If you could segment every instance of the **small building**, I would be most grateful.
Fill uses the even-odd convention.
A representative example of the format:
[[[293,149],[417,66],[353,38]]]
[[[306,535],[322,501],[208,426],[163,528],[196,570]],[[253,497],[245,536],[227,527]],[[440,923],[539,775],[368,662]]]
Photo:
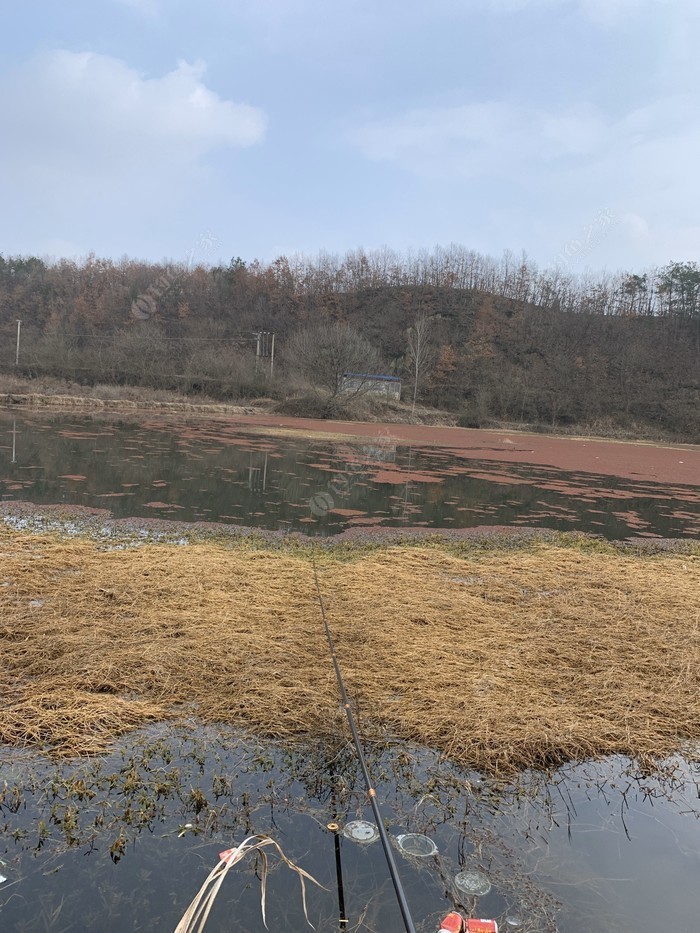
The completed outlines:
[[[399,377],[389,375],[358,373],[343,373],[341,378],[340,393],[354,393],[365,392],[390,398],[400,399],[401,390],[401,381]]]

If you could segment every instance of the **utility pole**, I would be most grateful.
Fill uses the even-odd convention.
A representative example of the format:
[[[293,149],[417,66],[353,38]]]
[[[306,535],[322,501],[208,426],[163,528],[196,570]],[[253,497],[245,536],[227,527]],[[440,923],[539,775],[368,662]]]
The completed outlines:
[[[261,342],[262,332],[256,332],[256,352],[255,369],[255,373],[259,372],[258,371],[258,365],[261,352]]]
[[[274,333],[261,330],[261,331],[252,332],[256,339],[256,349],[255,370],[256,374],[258,371],[260,360],[269,358],[270,362],[269,369],[269,377],[272,378],[274,367],[275,335]]]
[[[20,340],[21,320],[16,320],[17,326],[16,349],[16,353],[15,366],[18,367],[19,363]]]

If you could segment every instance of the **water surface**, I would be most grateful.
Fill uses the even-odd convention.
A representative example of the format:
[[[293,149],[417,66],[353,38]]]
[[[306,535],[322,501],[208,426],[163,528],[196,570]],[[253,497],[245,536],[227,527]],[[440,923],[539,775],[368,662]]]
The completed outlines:
[[[696,537],[700,531],[700,486],[662,484],[602,474],[565,472],[554,467],[468,458],[457,449],[399,446],[381,438],[377,443],[333,442],[253,434],[221,420],[187,422],[152,416],[139,421],[99,417],[0,413],[0,497],[5,500],[21,499],[43,504],[73,504],[108,509],[116,517],[143,517],[218,522],[331,536],[351,527],[467,528],[484,525],[530,526],[591,532],[616,540],[631,537]]]
[[[327,823],[372,817],[351,747],[324,743],[294,747],[256,744],[233,733],[160,727],[132,737],[103,760],[53,766],[31,755],[3,754],[0,765],[7,788],[0,810],[2,820],[0,910],[4,930],[172,930],[223,850],[254,832],[269,833],[291,858],[325,886],[309,888],[309,917],[319,931],[338,930],[338,887],[341,883],[350,930],[393,931],[403,929],[380,843],[364,847],[339,836],[340,874],[335,861],[335,838]],[[665,780],[643,777],[625,760],[566,767],[549,778],[527,774],[515,783],[489,781],[450,766],[428,750],[403,745],[378,753],[369,748],[369,760],[391,837],[403,832],[426,833],[436,844],[439,856],[422,860],[396,855],[418,931],[429,933],[450,908],[498,918],[504,930],[506,918],[518,916],[528,933],[638,933],[646,928],[691,933],[697,930],[698,815],[698,769],[677,759]],[[261,931],[259,863],[251,857],[228,874],[206,929]],[[269,929],[302,931],[305,924],[297,880],[275,857],[267,895]],[[456,872],[475,867],[491,880],[491,892],[477,899],[460,897],[452,882]]]

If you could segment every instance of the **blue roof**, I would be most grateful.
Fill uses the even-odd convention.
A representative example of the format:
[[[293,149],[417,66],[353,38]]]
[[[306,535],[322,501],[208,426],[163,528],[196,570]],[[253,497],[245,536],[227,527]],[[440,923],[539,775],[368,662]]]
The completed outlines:
[[[377,374],[355,373],[346,372],[342,374],[344,378],[356,378],[385,381],[394,382],[400,382],[400,378],[395,376]]]

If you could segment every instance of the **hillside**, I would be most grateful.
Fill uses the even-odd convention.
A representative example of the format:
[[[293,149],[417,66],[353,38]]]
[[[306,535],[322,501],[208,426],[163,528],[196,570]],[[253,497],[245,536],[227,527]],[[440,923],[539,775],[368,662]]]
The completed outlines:
[[[456,246],[404,257],[386,251],[259,263],[235,259],[227,266],[151,265],[131,260],[116,262],[91,257],[79,264],[63,260],[53,263],[34,257],[0,257],[0,372],[28,378],[51,377],[85,386],[126,385],[229,400],[269,397],[283,404],[296,397],[296,411],[352,413],[352,405],[335,398],[333,369],[380,369],[403,377],[404,398],[451,412],[460,424],[478,426],[501,422],[669,437],[700,442],[700,268],[692,263],[677,263],[641,274],[576,278],[563,268],[541,271],[524,257],[494,260]],[[271,336],[257,341],[258,332],[275,333],[275,365],[270,377]],[[19,361],[16,366],[17,320],[21,320]]]

